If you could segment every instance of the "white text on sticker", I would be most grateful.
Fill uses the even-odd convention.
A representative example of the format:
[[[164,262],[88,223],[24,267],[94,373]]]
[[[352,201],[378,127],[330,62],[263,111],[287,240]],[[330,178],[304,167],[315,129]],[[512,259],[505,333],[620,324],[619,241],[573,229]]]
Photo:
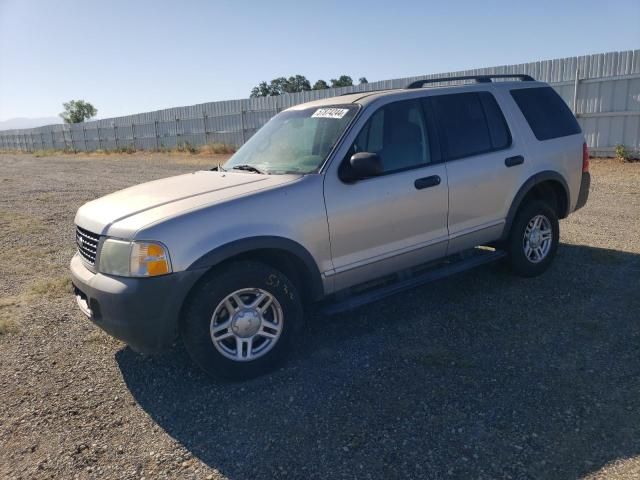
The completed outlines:
[[[348,111],[348,109],[334,108],[321,108],[315,111],[311,118],[325,118],[340,119],[344,117]]]

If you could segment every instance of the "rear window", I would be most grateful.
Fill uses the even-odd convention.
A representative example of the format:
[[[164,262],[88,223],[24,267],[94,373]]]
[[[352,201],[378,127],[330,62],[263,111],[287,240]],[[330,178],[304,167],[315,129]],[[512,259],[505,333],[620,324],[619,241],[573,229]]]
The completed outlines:
[[[453,94],[430,97],[440,129],[442,148],[445,159],[452,160],[507,148],[511,143],[511,137],[505,119],[493,96],[487,92],[468,92],[470,93]]]
[[[511,94],[523,114],[535,136],[540,141],[552,139],[582,133],[579,124],[566,104],[558,94],[550,87],[542,87],[511,90]]]

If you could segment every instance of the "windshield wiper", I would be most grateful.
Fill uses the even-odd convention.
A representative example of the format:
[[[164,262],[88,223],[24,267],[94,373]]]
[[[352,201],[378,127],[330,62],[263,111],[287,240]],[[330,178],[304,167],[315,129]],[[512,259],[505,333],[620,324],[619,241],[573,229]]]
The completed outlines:
[[[223,172],[227,171],[221,166],[223,165],[218,165],[213,167],[209,170],[214,171],[219,171]]]
[[[267,174],[266,172],[254,166],[246,164],[241,164],[243,165],[237,165],[232,167],[233,170],[240,170],[252,172],[260,174]]]

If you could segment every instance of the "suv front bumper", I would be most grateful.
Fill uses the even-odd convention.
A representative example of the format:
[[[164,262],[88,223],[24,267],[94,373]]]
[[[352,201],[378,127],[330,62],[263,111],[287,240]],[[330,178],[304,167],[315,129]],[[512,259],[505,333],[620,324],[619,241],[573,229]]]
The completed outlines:
[[[173,343],[177,336],[180,311],[183,303],[189,291],[206,270],[199,270],[180,272],[149,278],[134,278],[110,276],[89,271],[77,253],[72,259],[70,265],[73,284],[77,302],[81,310],[89,317],[92,322],[111,335],[127,343],[136,351],[147,353],[154,353],[165,349]]]

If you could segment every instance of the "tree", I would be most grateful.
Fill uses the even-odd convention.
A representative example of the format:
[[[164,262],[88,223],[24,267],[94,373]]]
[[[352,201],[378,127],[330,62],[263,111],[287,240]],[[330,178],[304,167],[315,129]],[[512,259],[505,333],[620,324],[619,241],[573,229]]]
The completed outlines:
[[[342,75],[337,79],[331,79],[331,87],[334,88],[342,87],[353,86],[353,81],[351,77],[346,75]]]
[[[269,96],[272,95],[270,86],[264,81],[257,86],[252,89],[250,96],[252,98]]]
[[[326,81],[325,81],[321,79],[315,82],[312,88],[314,90],[321,90],[330,88]]]
[[[302,75],[296,75],[288,78],[284,77],[279,77],[271,80],[269,84],[263,81],[257,86],[253,88],[250,95],[252,98],[259,97],[281,95],[285,93],[293,93],[311,90],[311,85],[308,79]]]
[[[91,104],[82,100],[71,100],[63,104],[65,111],[60,114],[65,123],[81,123],[93,117],[97,114],[97,109]]]
[[[260,82],[257,86],[252,89],[250,95],[251,98],[271,96],[276,96],[288,93],[293,93],[312,90],[319,90],[342,87],[353,86],[353,78],[347,75],[342,75],[336,79],[331,79],[331,85],[321,79],[317,80],[312,87],[308,79],[303,75],[296,75],[288,77],[280,77],[273,79],[268,83],[265,81]],[[360,77],[359,84],[365,84],[369,81],[364,77]]]
[[[311,86],[309,80],[305,76],[301,75],[297,75],[294,77],[290,77],[287,81],[285,92],[288,93],[293,93],[298,92],[307,91],[311,90]]]

